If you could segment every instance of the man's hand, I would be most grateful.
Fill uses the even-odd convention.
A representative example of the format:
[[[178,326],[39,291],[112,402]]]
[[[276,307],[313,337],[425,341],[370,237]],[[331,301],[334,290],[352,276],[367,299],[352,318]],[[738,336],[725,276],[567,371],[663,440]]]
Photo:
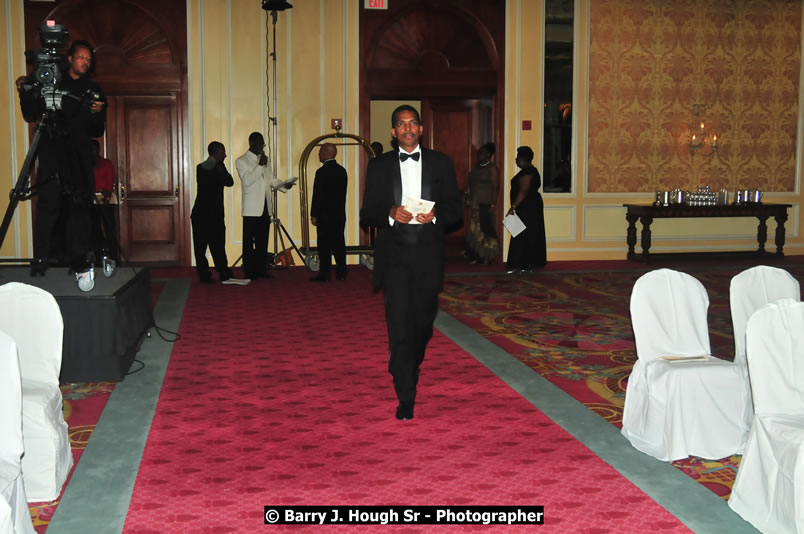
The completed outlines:
[[[311,217],[310,219],[311,223],[313,226],[317,226],[317,218],[315,217]]]
[[[18,91],[22,91],[22,86],[27,80],[27,76],[20,76],[15,80],[15,84]]]
[[[430,213],[424,214],[420,214],[416,215],[416,220],[422,224],[427,224],[433,221],[434,217],[435,217],[435,213],[434,209],[429,212]]]
[[[266,166],[267,164],[267,157],[264,153],[260,155],[259,161],[259,165],[262,166]]]
[[[413,219],[413,215],[409,212],[402,206],[393,206],[390,211],[389,214],[390,217],[397,222],[404,224],[408,224]]]

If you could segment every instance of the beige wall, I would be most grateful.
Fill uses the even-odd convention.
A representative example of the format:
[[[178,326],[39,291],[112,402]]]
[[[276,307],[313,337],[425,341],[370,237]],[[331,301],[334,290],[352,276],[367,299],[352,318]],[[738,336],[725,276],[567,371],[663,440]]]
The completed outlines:
[[[8,193],[15,185],[28,148],[27,126],[21,115],[14,80],[25,72],[22,0],[9,0],[0,5],[0,68],[0,145],[6,153],[0,172],[0,217],[5,215],[9,201]],[[31,211],[29,202],[21,202],[17,208],[0,252],[0,257],[32,257]]]
[[[623,259],[626,253],[624,203],[646,204],[652,202],[655,193],[650,189],[635,189],[626,185],[606,191],[589,185],[589,124],[591,119],[600,117],[598,110],[593,118],[589,102],[607,102],[605,93],[593,93],[602,86],[590,79],[590,62],[600,59],[592,45],[593,38],[603,33],[613,35],[615,44],[639,32],[630,32],[627,21],[613,13],[606,26],[591,27],[593,8],[605,11],[613,5],[622,6],[636,0],[619,0],[615,2],[597,2],[593,0],[575,0],[576,11],[575,26],[574,128],[573,187],[571,194],[544,193],[549,260],[580,259]],[[517,146],[530,145],[537,155],[536,165],[541,168],[541,149],[543,125],[542,106],[543,5],[529,0],[509,0],[507,5],[506,42],[506,145],[497,158],[509,179],[516,171],[512,157]],[[756,247],[756,219],[693,219],[682,221],[658,220],[653,225],[653,252],[731,250],[748,250]],[[804,254],[804,234],[799,213],[801,201],[801,143],[802,131],[801,90],[784,93],[790,83],[790,72],[785,71],[779,88],[762,87],[763,91],[777,95],[788,94],[787,108],[794,111],[794,125],[783,130],[787,134],[794,129],[795,181],[793,187],[767,188],[765,201],[793,204],[787,226],[786,254]],[[784,27],[796,30],[797,38],[773,41],[777,56],[801,58],[800,49],[802,39],[799,20]],[[698,155],[692,163],[702,176],[710,176],[701,167],[722,168],[721,164]],[[773,153],[763,156],[760,152],[755,157],[755,167],[772,166]],[[775,221],[769,221],[767,250],[774,252]],[[644,9],[661,11],[664,2],[638,2]],[[528,132],[521,129],[521,120],[531,120],[534,128]],[[763,6],[779,1],[787,10],[792,4],[783,0],[769,0]],[[732,139],[743,138],[746,131],[732,132]],[[697,69],[707,61],[702,58],[689,67]],[[726,10],[734,8],[732,2],[717,3]],[[802,68],[794,72],[799,89]],[[723,147],[729,138],[726,134],[722,139],[721,152],[729,152]],[[639,87],[652,83],[652,79],[646,76]],[[627,68],[615,62],[610,69]],[[669,94],[670,99],[685,96]],[[708,29],[709,20],[701,20]],[[719,42],[720,54],[725,45]],[[661,135],[661,130],[650,135]]]
[[[357,133],[357,38],[357,0],[325,0],[298,3],[290,10],[278,13],[276,28],[276,83],[277,95],[273,95],[273,64],[270,56],[273,46],[273,25],[270,15],[261,10],[257,3],[219,0],[188,0],[189,77],[192,160],[199,163],[205,156],[205,147],[211,140],[219,140],[226,145],[229,156],[227,163],[235,177],[235,187],[228,191],[227,214],[227,253],[231,263],[240,255],[242,246],[241,189],[233,161],[248,149],[247,137],[253,131],[263,132],[271,157],[276,159],[279,178],[284,179],[299,175],[299,160],[307,144],[318,136],[331,133],[330,118],[341,118],[345,133]],[[347,203],[348,220],[346,232],[348,245],[359,244],[357,175],[358,153],[356,147],[342,147],[337,160],[349,171],[350,181]],[[278,216],[297,245],[301,246],[300,189],[295,186],[288,194],[278,194]],[[314,156],[308,162],[307,174],[311,177],[319,163]],[[277,119],[276,146],[272,146],[273,132],[269,116]],[[274,249],[272,232],[270,250]],[[273,110],[275,96],[278,107]]]
[[[299,158],[310,140],[330,132],[330,118],[341,118],[344,132],[358,134],[358,17],[362,0],[309,0],[294,3],[293,9],[279,13],[277,25],[277,109],[273,109],[271,62],[266,47],[271,36],[270,16],[263,12],[256,1],[187,0],[190,134],[190,169],[205,157],[208,142],[219,139],[226,145],[235,183],[227,198],[227,253],[233,262],[241,253],[240,188],[233,161],[247,149],[247,135],[258,130],[271,139],[269,114],[278,118],[277,145],[275,149],[280,179],[299,175]],[[573,194],[544,194],[549,260],[580,259],[623,259],[626,252],[623,202],[646,203],[652,201],[650,192],[590,190],[587,181],[587,125],[590,96],[589,65],[592,0],[576,0],[574,119]],[[543,3],[539,0],[509,0],[506,7],[506,34],[504,144],[498,148],[497,159],[507,180],[516,173],[512,157],[517,146],[530,145],[537,155],[537,165],[541,166],[543,70]],[[0,27],[3,31],[0,76],[0,108],[0,141],[12,154],[0,178],[0,210],[5,211],[8,192],[23,161],[28,134],[20,116],[12,81],[24,71],[21,0],[9,0],[0,10]],[[755,245],[755,220],[656,222],[653,235],[655,251],[749,248]],[[804,240],[799,213],[801,201],[801,117],[800,94],[789,108],[798,107],[795,185],[785,194],[771,192],[767,200],[794,204],[787,226],[787,254],[804,254]],[[349,173],[347,245],[359,244],[358,148],[344,146],[337,157]],[[25,256],[31,254],[30,207],[27,201],[21,205],[0,256]],[[298,245],[301,241],[299,189],[279,197],[279,217]],[[317,158],[311,156],[307,172],[311,178],[317,166]],[[521,120],[533,121],[531,131],[521,130]],[[773,241],[774,222],[769,223],[769,236]]]

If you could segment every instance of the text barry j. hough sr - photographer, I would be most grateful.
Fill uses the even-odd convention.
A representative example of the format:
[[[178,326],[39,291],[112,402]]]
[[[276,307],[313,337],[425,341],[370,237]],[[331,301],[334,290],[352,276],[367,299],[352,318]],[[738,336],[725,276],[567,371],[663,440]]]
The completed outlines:
[[[367,525],[406,524],[544,524],[544,506],[409,506],[411,507],[394,506],[264,506],[265,524],[362,524]]]

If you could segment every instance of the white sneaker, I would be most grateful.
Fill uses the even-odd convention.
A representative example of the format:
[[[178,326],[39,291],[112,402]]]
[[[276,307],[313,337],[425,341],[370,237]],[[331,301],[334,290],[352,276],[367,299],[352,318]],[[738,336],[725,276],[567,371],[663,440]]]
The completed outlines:
[[[242,279],[230,278],[225,280],[224,280],[220,283],[224,284],[235,285],[240,285],[242,286],[247,285],[252,281],[249,279]]]

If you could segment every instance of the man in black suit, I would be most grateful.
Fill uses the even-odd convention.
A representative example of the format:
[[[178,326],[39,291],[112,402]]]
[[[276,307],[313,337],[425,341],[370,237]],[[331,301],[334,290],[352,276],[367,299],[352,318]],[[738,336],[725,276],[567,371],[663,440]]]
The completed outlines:
[[[444,227],[460,222],[463,210],[452,160],[446,154],[420,147],[419,142],[423,129],[418,111],[410,106],[402,105],[393,112],[391,134],[398,143],[398,150],[391,151],[371,160],[368,165],[361,220],[378,228],[374,251],[374,286],[384,290],[390,355],[389,368],[399,402],[395,417],[401,420],[412,419],[420,366],[424,358],[426,346],[432,336],[434,322],[438,307],[438,293],[442,286],[444,267]],[[413,213],[415,202],[420,199],[432,201],[434,205],[430,211]]]
[[[330,281],[331,257],[334,254],[336,265],[336,278],[344,281],[347,275],[344,231],[346,220],[345,208],[348,178],[346,170],[334,159],[337,154],[337,147],[331,143],[324,143],[319,150],[319,159],[322,165],[316,172],[310,210],[311,222],[317,229],[318,254],[320,267],[319,274],[311,281],[326,282]]]
[[[208,260],[206,258],[206,250],[208,246],[222,283],[230,280],[233,272],[229,269],[225,248],[225,231],[223,193],[224,187],[233,187],[233,178],[224,165],[223,161],[226,157],[225,147],[221,142],[213,141],[208,146],[208,158],[197,166],[197,195],[191,214],[192,230],[196,268],[202,283],[214,283],[210,273]]]

